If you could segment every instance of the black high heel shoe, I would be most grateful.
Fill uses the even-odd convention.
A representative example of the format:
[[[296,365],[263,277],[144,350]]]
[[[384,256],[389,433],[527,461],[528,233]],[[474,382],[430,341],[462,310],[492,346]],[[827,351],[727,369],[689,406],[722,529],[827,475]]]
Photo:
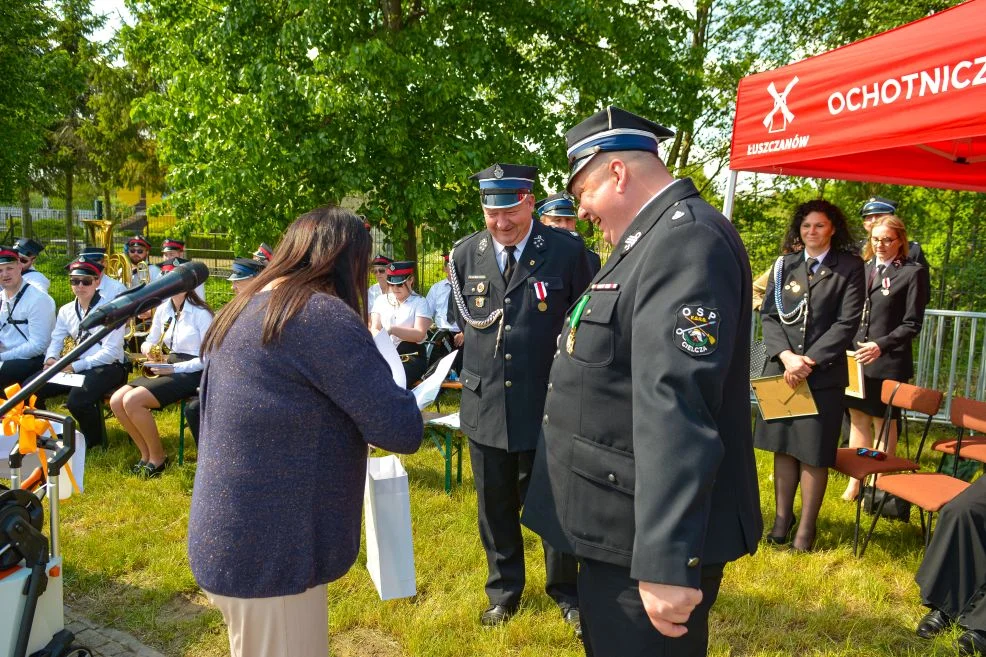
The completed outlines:
[[[774,545],[776,546],[790,544],[793,538],[797,524],[797,516],[793,516],[787,531],[782,535],[767,534],[765,537],[765,542],[769,545]]]

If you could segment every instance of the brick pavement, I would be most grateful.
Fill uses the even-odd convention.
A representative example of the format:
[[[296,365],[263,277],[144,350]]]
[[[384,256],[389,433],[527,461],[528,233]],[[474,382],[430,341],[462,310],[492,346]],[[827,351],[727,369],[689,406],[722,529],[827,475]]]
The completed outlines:
[[[91,649],[93,657],[165,657],[163,654],[143,644],[130,635],[114,629],[103,627],[84,617],[66,606],[65,611],[65,618],[66,628],[75,634],[75,644]]]

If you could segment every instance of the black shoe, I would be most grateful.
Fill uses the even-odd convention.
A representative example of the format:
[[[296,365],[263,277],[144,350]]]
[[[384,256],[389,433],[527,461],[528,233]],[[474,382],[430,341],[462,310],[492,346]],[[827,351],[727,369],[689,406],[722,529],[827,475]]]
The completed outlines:
[[[483,612],[481,619],[481,624],[486,627],[494,627],[506,623],[513,614],[515,610],[503,605],[492,605]]]
[[[162,475],[168,464],[167,456],[160,464],[156,466],[149,462],[145,463],[142,469],[141,476],[148,479],[153,478],[158,478]]]
[[[920,638],[931,639],[949,628],[953,623],[952,619],[938,609],[931,609],[921,620],[917,626],[916,633]]]
[[[145,465],[146,467],[146,461],[140,460],[132,466],[130,472],[135,475],[140,475],[144,470]]]
[[[979,630],[967,630],[958,638],[957,642],[959,655],[963,656],[986,655],[986,632]]]
[[[566,624],[572,627],[577,638],[581,640],[582,638],[582,632],[579,609],[576,607],[569,607],[563,611],[563,618]]]
[[[786,533],[782,535],[767,534],[765,537],[765,542],[769,545],[786,545],[792,541],[795,531],[797,523],[797,517],[794,515]]]

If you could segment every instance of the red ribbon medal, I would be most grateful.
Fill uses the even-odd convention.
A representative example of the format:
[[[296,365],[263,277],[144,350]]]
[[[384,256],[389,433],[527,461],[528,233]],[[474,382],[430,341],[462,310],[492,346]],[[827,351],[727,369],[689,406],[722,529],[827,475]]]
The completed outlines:
[[[534,283],[534,288],[535,294],[539,302],[537,306],[539,311],[543,312],[547,310],[546,298],[547,296],[547,287],[545,283],[539,281]]]

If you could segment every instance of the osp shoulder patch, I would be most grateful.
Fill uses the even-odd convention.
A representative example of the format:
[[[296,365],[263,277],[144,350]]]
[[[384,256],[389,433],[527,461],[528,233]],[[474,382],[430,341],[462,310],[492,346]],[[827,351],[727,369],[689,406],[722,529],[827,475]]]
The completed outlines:
[[[718,337],[720,318],[717,309],[700,304],[687,304],[682,306],[677,310],[673,339],[679,349],[692,356],[705,356],[714,353],[718,347]]]

